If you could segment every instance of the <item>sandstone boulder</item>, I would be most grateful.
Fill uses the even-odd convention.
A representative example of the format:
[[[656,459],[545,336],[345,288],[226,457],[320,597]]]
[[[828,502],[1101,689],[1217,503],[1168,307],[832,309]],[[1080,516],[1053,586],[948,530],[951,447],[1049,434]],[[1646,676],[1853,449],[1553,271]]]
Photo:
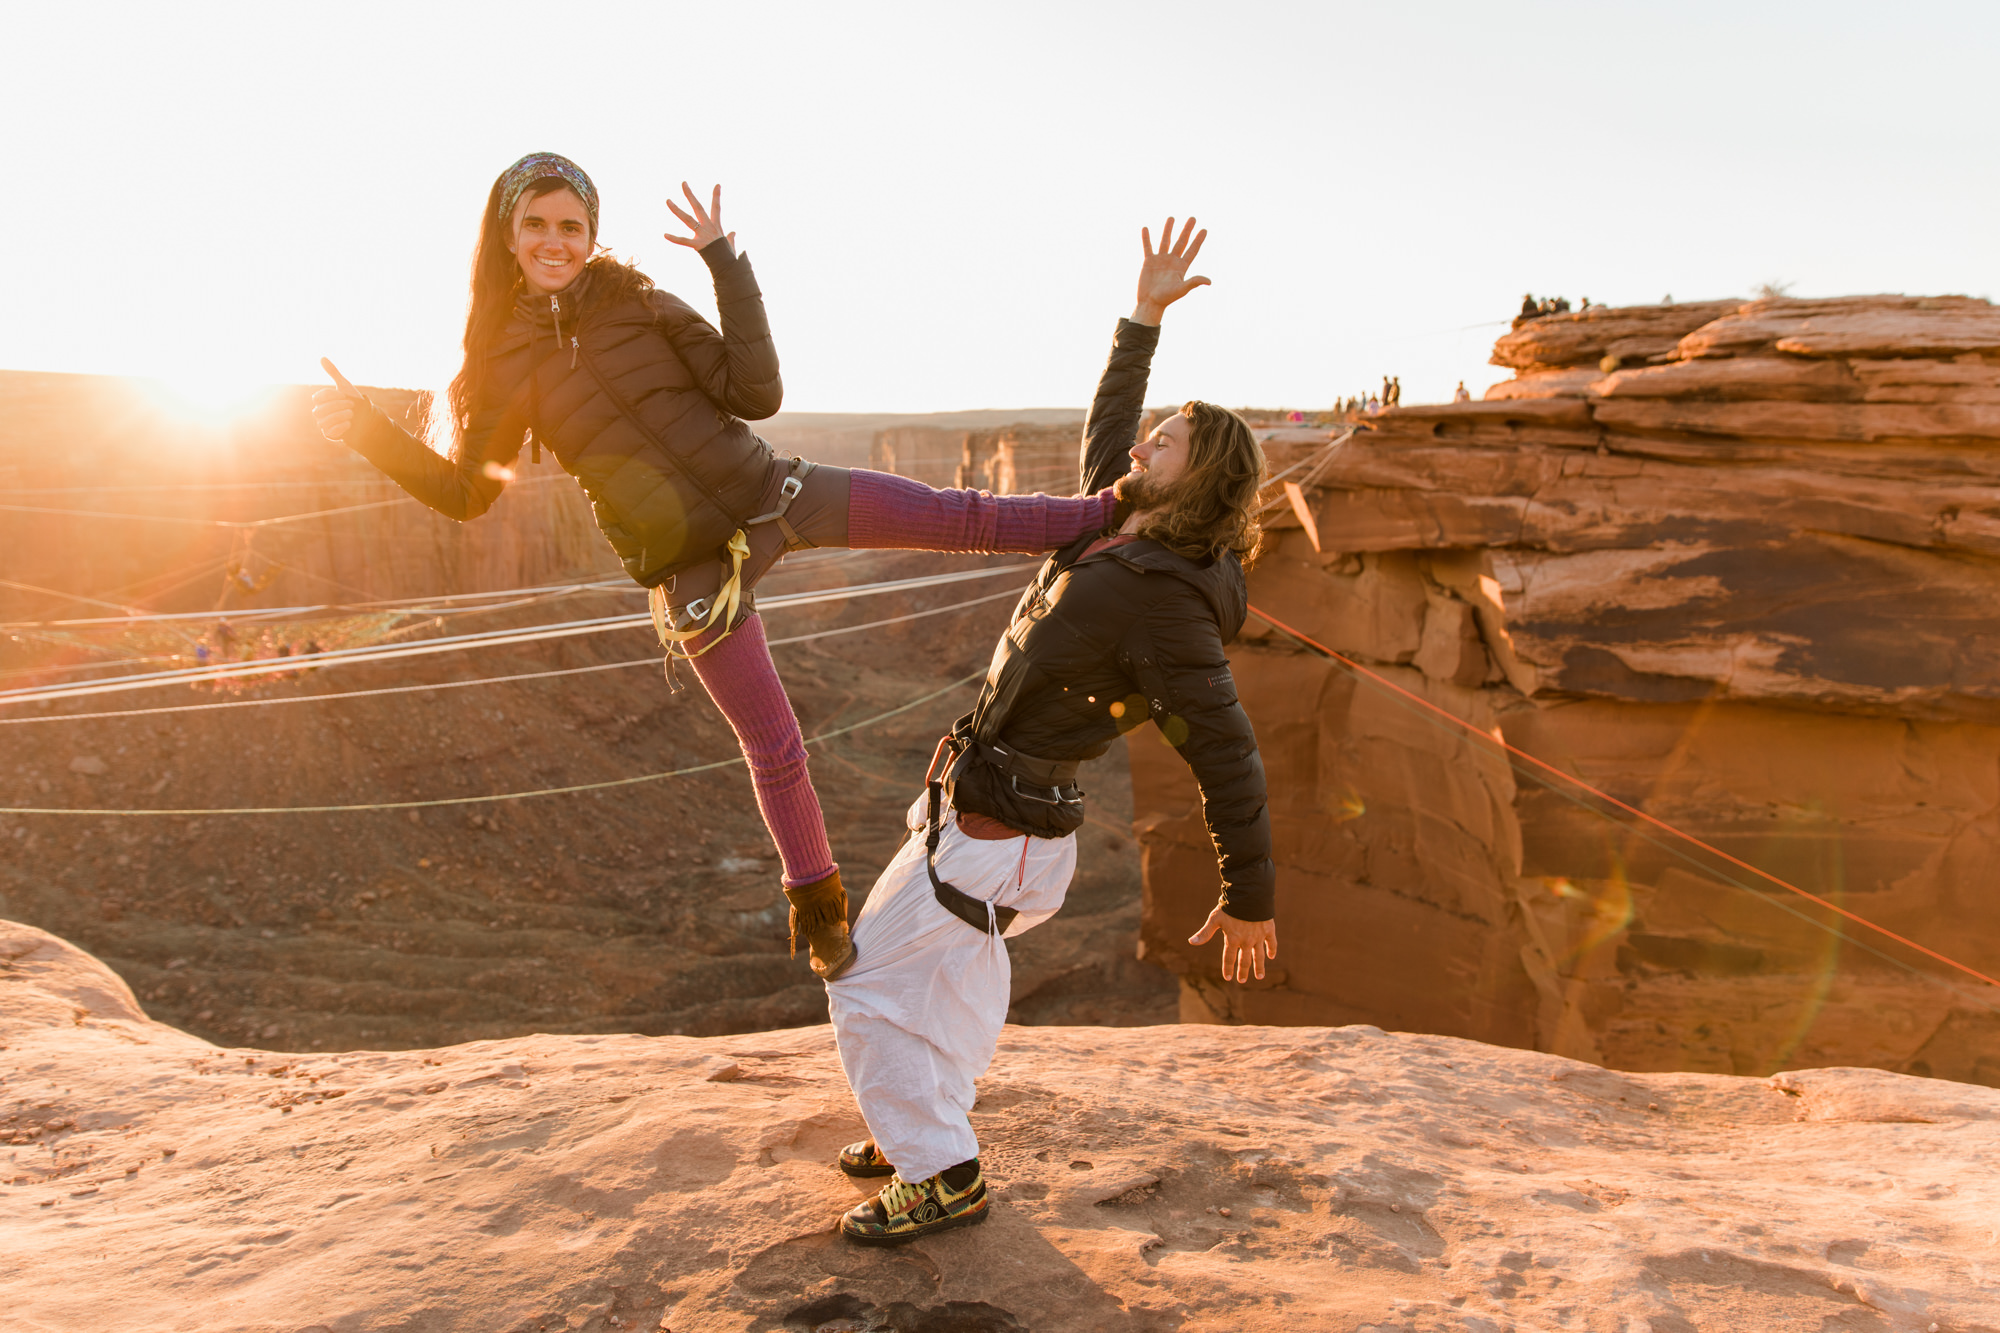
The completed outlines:
[[[1586,310],[1517,320],[1516,327],[1495,344],[1491,363],[1522,370],[1597,364],[1607,356],[1638,360],[1671,352],[1684,336],[1739,307],[1740,301],[1712,301],[1696,303],[1625,307],[1598,306]]]
[[[1924,357],[2000,350],[2000,314],[1986,300],[1959,296],[1918,297],[1879,295],[1818,300],[1771,299],[1751,303],[1688,332],[1674,349],[1677,359],[1744,355],[1767,350],[1817,357]]]

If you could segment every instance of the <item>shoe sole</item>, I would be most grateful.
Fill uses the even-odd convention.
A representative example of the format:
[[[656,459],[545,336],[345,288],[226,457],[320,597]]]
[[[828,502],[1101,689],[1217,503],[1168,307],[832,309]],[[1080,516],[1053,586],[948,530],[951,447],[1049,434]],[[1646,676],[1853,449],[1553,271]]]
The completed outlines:
[[[975,1225],[984,1221],[992,1208],[988,1203],[975,1210],[904,1232],[880,1235],[858,1234],[847,1229],[844,1223],[840,1227],[841,1234],[854,1243],[875,1246],[893,1246],[903,1244],[960,1227]]]
[[[856,1178],[874,1178],[894,1175],[895,1167],[886,1164],[878,1166],[852,1165],[842,1160],[837,1162],[838,1168],[848,1176]]]
[[[858,956],[858,951],[850,945],[847,954],[839,963],[823,973],[814,967],[815,975],[824,982],[831,982],[836,980],[852,967]]]

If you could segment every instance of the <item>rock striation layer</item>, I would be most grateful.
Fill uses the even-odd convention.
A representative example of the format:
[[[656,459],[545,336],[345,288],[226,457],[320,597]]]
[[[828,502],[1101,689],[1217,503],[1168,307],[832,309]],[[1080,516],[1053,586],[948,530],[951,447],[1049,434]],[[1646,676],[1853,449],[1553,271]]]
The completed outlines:
[[[1730,854],[1988,974],[2000,976],[2000,912],[1984,885],[2000,844],[2000,400],[2000,309],[1966,297],[1875,296],[1602,309],[1518,321],[1493,356],[1517,373],[1478,402],[1399,408],[1369,419],[1280,498],[1271,542],[1250,580],[1253,604],[1470,726],[1452,726],[1254,620],[1232,658],[1271,773],[1286,957],[1264,987],[1225,993],[1183,940],[1214,898],[1214,871],[1185,769],[1162,748],[1134,738],[1136,809],[1147,847],[1147,954],[1183,975],[1187,1015],[1255,1022],[1376,1022],[1551,1050],[1628,1069],[1762,1073],[1797,1064],[1861,1064],[2000,1085],[2000,994],[1709,854],[1505,760],[1478,733],[1511,744]]]
[[[1082,422],[1080,417],[1073,421],[1017,422],[989,428],[954,428],[931,425],[894,426],[877,431],[870,448],[869,467],[910,477],[933,486],[982,489],[1004,494],[1043,492],[1068,495],[1075,489],[1078,443]]]
[[[2000,1092],[1865,1070],[1817,1070],[1762,1080],[1699,1074],[1622,1075],[1547,1054],[1364,1028],[1007,1029],[975,1114],[997,1203],[988,1223],[887,1252],[853,1248],[830,1233],[831,1219],[861,1192],[829,1165],[838,1146],[863,1134],[823,1027],[733,1037],[537,1036],[421,1051],[297,1055],[220,1048],[147,1019],[117,976],[56,936],[0,921],[0,1149],[7,1161],[0,1197],[0,1301],[21,1333],[112,1327],[203,1333],[354,1333],[366,1329],[540,1333],[561,1330],[1250,1333],[1368,1330],[1779,1328],[2000,1330],[1994,1219],[2000,1208]]]

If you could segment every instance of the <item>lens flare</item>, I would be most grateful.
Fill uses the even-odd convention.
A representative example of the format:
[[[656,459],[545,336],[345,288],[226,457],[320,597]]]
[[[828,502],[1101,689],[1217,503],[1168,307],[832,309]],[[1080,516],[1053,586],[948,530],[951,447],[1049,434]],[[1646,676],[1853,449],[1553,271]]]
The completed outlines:
[[[221,424],[247,414],[267,404],[276,393],[276,386],[217,371],[191,368],[185,371],[172,372],[144,382],[149,397],[172,414],[187,420],[207,424]]]
[[[1807,984],[1800,998],[1797,1015],[1760,1071],[1766,1076],[1790,1067],[1794,1054],[1808,1037],[1826,1007],[1834,985],[1845,938],[1845,920],[1835,913],[1824,913],[1825,932],[1817,936],[1818,957],[1809,964]],[[1837,906],[1845,906],[1845,851],[1838,816],[1815,806],[1797,816],[1801,836],[1811,839],[1821,861],[1818,892]],[[1759,856],[1750,858],[1755,864],[1769,864],[1793,839],[1777,838]],[[1820,909],[1807,909],[1817,917]],[[1824,832],[1832,836],[1812,836]]]
[[[1584,900],[1583,915],[1573,926],[1575,943],[1564,962],[1572,966],[1625,929],[1635,918],[1632,893],[1623,860],[1614,859],[1611,876],[1599,882],[1594,890],[1585,890],[1564,879],[1557,880],[1550,888],[1559,896],[1572,900]]]
[[[1351,788],[1347,788],[1336,794],[1329,794],[1324,800],[1333,823],[1344,823],[1360,817],[1366,813],[1367,809],[1365,801],[1362,796]]]

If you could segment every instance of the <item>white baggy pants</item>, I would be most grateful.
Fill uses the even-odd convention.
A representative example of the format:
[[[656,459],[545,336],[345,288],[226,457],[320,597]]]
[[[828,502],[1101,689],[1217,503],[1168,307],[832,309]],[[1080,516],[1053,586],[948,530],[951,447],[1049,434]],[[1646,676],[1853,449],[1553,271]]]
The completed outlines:
[[[905,817],[913,832],[876,882],[851,932],[858,956],[851,970],[827,986],[831,1018],[844,1071],[878,1149],[905,1181],[914,1183],[978,1155],[978,1144],[969,1122],[977,1079],[991,1063],[1009,1004],[1011,968],[1001,936],[975,929],[937,902],[928,876],[923,832],[929,801],[921,795]],[[1076,865],[1075,837],[980,840],[964,835],[947,803],[936,864],[939,877],[972,897],[1019,912],[1005,934],[1017,935],[1053,915],[1061,906]]]

